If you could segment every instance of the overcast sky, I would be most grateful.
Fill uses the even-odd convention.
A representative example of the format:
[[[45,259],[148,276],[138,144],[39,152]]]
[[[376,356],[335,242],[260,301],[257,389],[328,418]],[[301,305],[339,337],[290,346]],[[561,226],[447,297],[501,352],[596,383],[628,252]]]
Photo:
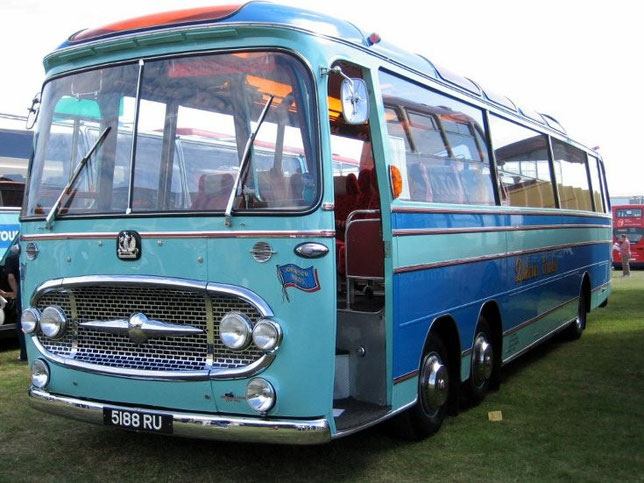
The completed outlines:
[[[644,135],[639,114],[644,112],[644,70],[641,49],[644,45],[643,7],[638,1],[618,0],[609,1],[545,0],[528,2],[513,0],[460,0],[428,1],[397,0],[389,3],[359,0],[286,0],[278,2],[318,11],[349,20],[367,32],[378,32],[382,38],[468,77],[498,93],[506,95],[520,105],[553,115],[562,123],[572,137],[590,147],[598,146],[607,166],[611,195],[644,194],[644,158],[634,143]],[[235,1],[199,0],[110,0],[103,2],[79,0],[0,0],[0,87],[0,112],[24,115],[32,97],[39,90],[44,78],[42,58],[78,30],[145,14]]]

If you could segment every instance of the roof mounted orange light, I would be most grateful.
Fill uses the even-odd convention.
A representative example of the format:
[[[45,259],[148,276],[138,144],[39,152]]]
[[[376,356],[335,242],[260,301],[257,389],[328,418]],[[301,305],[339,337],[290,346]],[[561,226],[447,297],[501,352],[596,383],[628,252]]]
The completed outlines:
[[[154,14],[117,22],[100,27],[84,30],[70,37],[69,41],[73,43],[78,42],[92,40],[103,36],[150,28],[195,22],[210,21],[220,20],[231,15],[241,8],[244,5],[231,5],[227,6],[215,6],[195,8]]]

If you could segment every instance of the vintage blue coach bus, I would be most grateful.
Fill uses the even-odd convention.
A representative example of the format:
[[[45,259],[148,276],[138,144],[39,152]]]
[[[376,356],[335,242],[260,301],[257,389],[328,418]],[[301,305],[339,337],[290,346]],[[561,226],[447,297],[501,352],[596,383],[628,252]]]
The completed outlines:
[[[30,404],[49,413],[127,429],[212,439],[301,444],[322,443],[394,417],[395,427],[402,435],[417,440],[435,432],[458,400],[480,401],[498,382],[502,366],[557,332],[580,337],[588,312],[606,301],[610,291],[611,218],[602,160],[597,153],[570,139],[554,118],[526,110],[416,55],[408,54],[346,22],[293,8],[253,1],[242,6],[201,8],[144,17],[76,33],[44,60],[47,76],[43,88],[33,157],[22,215],[23,319],[32,373]]]

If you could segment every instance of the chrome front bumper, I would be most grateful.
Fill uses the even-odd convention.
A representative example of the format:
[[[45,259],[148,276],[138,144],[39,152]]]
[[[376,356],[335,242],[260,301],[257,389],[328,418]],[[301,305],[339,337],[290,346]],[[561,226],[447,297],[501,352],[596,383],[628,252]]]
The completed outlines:
[[[154,413],[172,416],[173,422],[173,435],[182,437],[229,441],[307,445],[326,443],[332,439],[328,421],[324,418],[308,420],[272,420],[256,418],[154,410]],[[103,411],[104,407],[129,411],[149,411],[149,409],[121,406],[55,395],[33,387],[29,387],[30,405],[34,408],[48,413],[96,424],[103,424]]]

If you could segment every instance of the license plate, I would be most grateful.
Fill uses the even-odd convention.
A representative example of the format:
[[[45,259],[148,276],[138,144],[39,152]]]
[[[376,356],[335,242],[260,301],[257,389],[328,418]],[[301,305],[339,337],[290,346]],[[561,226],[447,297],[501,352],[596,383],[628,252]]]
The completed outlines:
[[[158,433],[172,434],[173,430],[173,420],[171,416],[142,411],[133,411],[109,408],[103,408],[103,415],[104,424],[118,427],[129,430]]]

